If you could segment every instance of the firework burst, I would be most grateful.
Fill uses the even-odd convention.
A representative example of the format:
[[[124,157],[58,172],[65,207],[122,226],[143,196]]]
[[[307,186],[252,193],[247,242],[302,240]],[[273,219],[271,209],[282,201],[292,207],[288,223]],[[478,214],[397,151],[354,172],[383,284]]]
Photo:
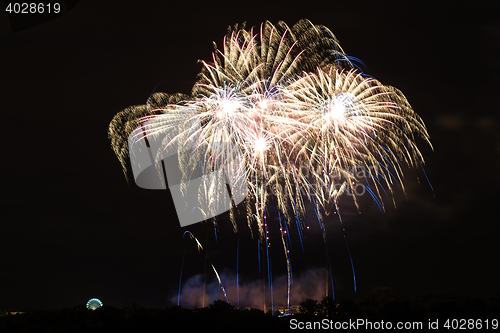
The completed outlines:
[[[307,176],[295,167],[286,172],[289,182],[295,181],[295,188],[306,186],[313,188],[314,202],[328,212],[327,204],[335,201],[347,189],[352,193],[352,187],[358,185],[360,170],[366,182],[362,186],[373,189],[379,198],[382,187],[388,188],[393,195],[393,187],[396,182],[404,188],[402,181],[403,174],[402,165],[416,166],[423,158],[415,143],[415,135],[420,135],[430,144],[425,126],[419,116],[415,113],[402,93],[394,87],[384,86],[380,82],[353,69],[347,71],[331,66],[325,70],[318,68],[316,73],[306,73],[292,82],[283,89],[284,102],[287,106],[284,115],[294,120],[294,130],[282,138],[283,142],[292,142],[291,155],[295,165],[306,166]],[[303,209],[293,212],[298,215]],[[352,195],[356,204],[356,195]]]
[[[132,133],[138,141],[161,135],[163,147],[176,144],[179,148],[179,165],[185,180],[189,179],[195,167],[202,161],[202,168],[209,171],[231,166],[245,182],[247,187],[246,210],[247,222],[250,227],[255,223],[258,227],[261,244],[267,244],[266,206],[274,195],[279,210],[287,221],[282,229],[282,241],[289,264],[289,252],[283,231],[295,215],[298,222],[305,214],[307,201],[312,202],[319,220],[333,210],[338,211],[337,199],[348,191],[359,209],[355,188],[360,186],[370,194],[378,205],[383,209],[382,193],[394,194],[394,185],[403,188],[403,165],[418,166],[424,161],[415,141],[417,136],[430,145],[429,137],[425,125],[399,90],[383,84],[359,70],[351,58],[344,53],[333,33],[326,27],[303,20],[291,27],[280,21],[276,26],[266,21],[257,29],[234,26],[224,38],[222,48],[216,48],[211,62],[202,61],[202,70],[190,95],[154,93],[146,105],[130,107],[117,114],[110,124],[109,133],[113,148],[127,177],[127,160],[131,148],[127,140]],[[199,192],[199,201],[220,199],[207,194],[219,192],[215,184],[206,184]],[[163,155],[157,154],[156,163],[160,168]],[[233,209],[230,214],[235,231],[236,227]],[[195,147],[186,153],[184,146]],[[175,132],[175,136],[166,135]]]

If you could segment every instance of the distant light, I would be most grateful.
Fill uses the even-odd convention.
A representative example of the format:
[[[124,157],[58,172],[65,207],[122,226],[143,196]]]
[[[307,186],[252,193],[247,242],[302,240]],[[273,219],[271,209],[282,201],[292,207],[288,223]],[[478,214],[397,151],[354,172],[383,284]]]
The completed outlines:
[[[103,305],[103,304],[100,300],[96,298],[93,298],[89,300],[86,305],[87,309],[91,310],[95,310],[102,307]]]

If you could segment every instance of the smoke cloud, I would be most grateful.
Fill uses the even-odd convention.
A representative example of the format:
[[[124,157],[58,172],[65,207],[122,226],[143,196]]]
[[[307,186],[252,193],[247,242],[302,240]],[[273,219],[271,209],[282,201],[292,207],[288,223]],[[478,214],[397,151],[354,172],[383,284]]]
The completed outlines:
[[[235,274],[231,272],[223,272],[219,274],[227,296],[227,301],[236,307],[243,309],[249,307],[260,309],[264,309],[264,295],[266,298],[267,309],[271,309],[271,293],[268,281],[262,279],[243,283],[239,282],[239,289],[237,286]],[[212,278],[207,271],[205,289],[203,274],[199,274],[191,277],[182,283],[179,305],[185,308],[194,308],[207,307],[216,300],[226,300],[223,291],[215,277]],[[290,306],[298,304],[308,298],[320,300],[325,297],[325,273],[324,269],[311,269],[293,276],[293,281],[290,292]],[[272,299],[274,308],[287,305],[287,275],[280,275],[272,278]],[[178,296],[177,294],[170,297],[171,304],[177,304]],[[264,292],[264,282],[265,284],[265,295]]]

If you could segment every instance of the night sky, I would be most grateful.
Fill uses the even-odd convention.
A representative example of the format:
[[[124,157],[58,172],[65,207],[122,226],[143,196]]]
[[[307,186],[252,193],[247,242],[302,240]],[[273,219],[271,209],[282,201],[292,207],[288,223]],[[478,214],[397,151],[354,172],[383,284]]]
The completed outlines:
[[[328,27],[336,35],[346,53],[361,59],[367,65],[362,69],[385,84],[399,88],[428,127],[434,151],[417,140],[427,162],[424,167],[430,186],[422,170],[405,169],[406,194],[396,191],[396,209],[387,198],[385,214],[367,197],[361,203],[361,215],[347,197],[339,203],[356,274],[357,294],[366,294],[375,287],[387,287],[408,295],[442,292],[488,297],[500,291],[498,202],[500,142],[498,107],[500,59],[500,23],[492,1],[476,1],[460,5],[454,2],[358,1],[329,1],[324,3],[304,1],[300,8],[286,2],[185,2],[172,8],[167,1],[145,4],[138,1],[80,1],[65,13],[47,22],[29,27],[30,17],[10,24],[5,13],[1,14],[0,34],[2,137],[2,197],[0,247],[0,309],[11,311],[73,307],[95,296],[106,304],[120,307],[135,301],[150,307],[176,305],[181,262],[186,248],[183,279],[186,289],[180,305],[200,307],[190,300],[203,292],[197,279],[203,279],[204,254],[197,254],[194,242],[181,237],[189,229],[204,244],[228,291],[229,302],[236,303],[236,248],[240,237],[239,279],[242,304],[254,298],[261,285],[256,243],[241,220],[239,233],[234,235],[226,214],[220,217],[216,243],[213,228],[199,224],[180,229],[169,192],[139,189],[133,182],[128,185],[108,140],[107,127],[115,114],[128,106],[144,104],[152,91],[189,93],[202,66],[197,59],[210,60],[214,41],[220,45],[229,25],[246,21],[248,26],[257,26],[264,21],[294,23],[303,18]],[[324,293],[324,245],[313,209],[307,213],[304,252],[292,227],[293,300],[297,304],[301,297],[322,297]],[[337,217],[326,218],[329,251],[337,298],[355,297],[351,264]],[[271,239],[275,304],[285,304],[286,268],[276,223],[276,210],[270,209]],[[207,268],[207,281],[214,297],[221,298],[213,273]]]

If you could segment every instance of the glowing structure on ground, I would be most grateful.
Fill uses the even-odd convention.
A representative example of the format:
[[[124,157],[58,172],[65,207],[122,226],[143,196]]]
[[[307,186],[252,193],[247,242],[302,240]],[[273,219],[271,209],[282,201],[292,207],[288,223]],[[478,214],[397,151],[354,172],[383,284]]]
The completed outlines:
[[[100,300],[96,298],[93,298],[89,300],[86,305],[87,309],[91,310],[95,310],[102,307],[103,305],[103,304]]]

